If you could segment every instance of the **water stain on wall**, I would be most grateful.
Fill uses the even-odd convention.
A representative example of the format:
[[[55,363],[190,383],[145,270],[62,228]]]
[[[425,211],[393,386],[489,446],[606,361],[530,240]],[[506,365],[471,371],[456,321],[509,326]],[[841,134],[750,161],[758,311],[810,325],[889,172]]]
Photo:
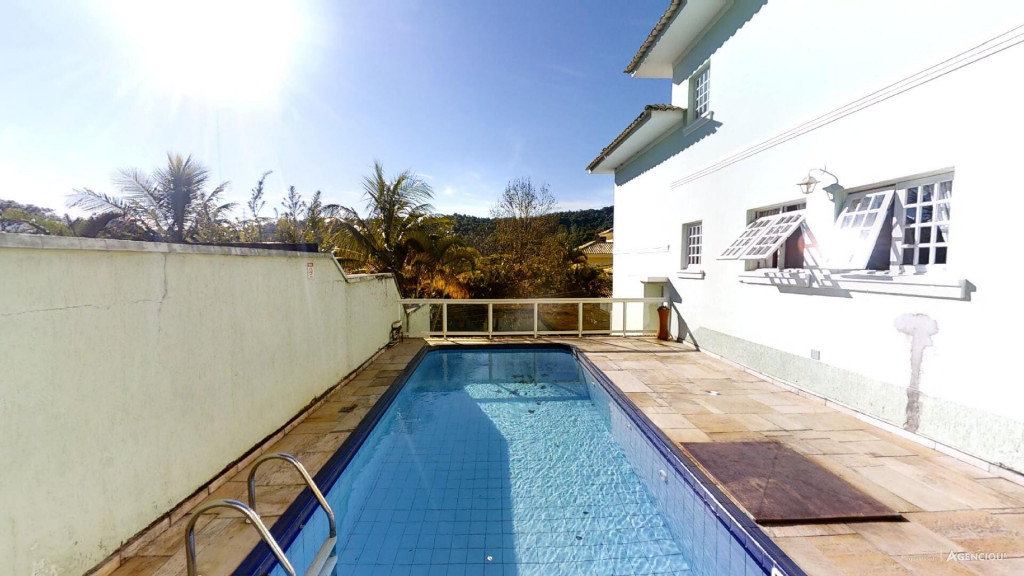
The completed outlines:
[[[938,325],[935,320],[924,314],[905,314],[898,317],[894,323],[897,330],[911,337],[911,376],[907,391],[906,421],[903,426],[908,431],[917,432],[920,422],[920,389],[921,371],[924,349],[933,345],[932,336],[938,332]]]

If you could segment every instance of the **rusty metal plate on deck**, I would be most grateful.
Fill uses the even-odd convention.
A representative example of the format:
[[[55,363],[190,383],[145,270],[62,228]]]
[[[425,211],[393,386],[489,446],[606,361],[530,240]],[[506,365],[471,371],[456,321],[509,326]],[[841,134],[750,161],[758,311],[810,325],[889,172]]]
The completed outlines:
[[[761,525],[888,520],[900,520],[899,514],[856,488],[835,474],[779,442],[712,442],[708,443],[681,443],[686,452],[713,477],[718,484]]]

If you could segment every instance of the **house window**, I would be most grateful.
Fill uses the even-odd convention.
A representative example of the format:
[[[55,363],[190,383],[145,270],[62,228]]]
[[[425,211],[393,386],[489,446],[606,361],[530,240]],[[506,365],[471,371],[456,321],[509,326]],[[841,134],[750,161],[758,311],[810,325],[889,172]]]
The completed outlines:
[[[900,256],[900,264],[919,266],[946,263],[949,241],[950,207],[952,191],[952,179],[908,187],[900,192],[900,204],[897,216],[902,225],[903,231],[901,239],[897,239],[898,249],[895,253]]]
[[[690,102],[694,120],[701,117],[709,112],[710,64],[705,64],[702,68],[695,73],[690,79]]]
[[[683,250],[682,267],[683,269],[699,267],[702,261],[702,221],[698,221],[683,225]]]
[[[879,251],[876,240],[883,237],[882,230],[887,227],[891,238],[891,202],[894,190],[890,189],[860,193],[849,196],[836,222],[836,232],[834,244],[830,250],[829,267],[836,269],[875,269],[888,267],[889,253],[888,248]]]
[[[901,182],[886,187],[849,195],[836,222],[836,241],[830,252],[829,267],[836,269],[854,269],[888,270],[906,266],[919,267],[946,263],[949,244],[949,234],[953,173],[943,174]]]
[[[750,269],[767,267],[794,268],[803,267],[803,253],[805,245],[805,237],[808,233],[805,222],[805,202],[795,202],[787,204],[753,210],[754,219],[740,235],[722,254],[718,259],[739,259],[747,261]]]

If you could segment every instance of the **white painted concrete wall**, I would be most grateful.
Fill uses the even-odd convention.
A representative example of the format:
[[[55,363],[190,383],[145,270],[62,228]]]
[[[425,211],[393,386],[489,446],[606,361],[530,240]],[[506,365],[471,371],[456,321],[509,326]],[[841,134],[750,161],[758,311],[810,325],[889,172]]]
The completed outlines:
[[[391,277],[345,277],[333,259],[327,255],[0,234],[0,552],[0,563],[7,574],[71,575],[82,573],[119,547],[121,543],[187,496],[387,344],[391,323],[399,318],[398,294]]]
[[[674,184],[744,150],[1024,23],[1024,3],[1008,2],[915,2],[772,2],[766,5],[711,57],[711,105],[718,130],[681,152],[666,151],[661,143],[618,172],[615,194],[616,263],[614,297],[642,296],[642,278],[667,275],[682,301],[676,306],[693,332],[706,328],[804,358],[819,349],[821,362],[905,389],[910,378],[911,338],[897,330],[895,320],[906,313],[922,313],[936,320],[939,331],[923,355],[922,393],[1018,422],[1024,421],[1024,389],[1016,376],[1016,330],[1024,318],[1020,302],[1021,270],[1011,255],[1020,242],[1016,205],[1024,187],[1016,172],[1022,157],[1020,143],[1024,128],[1024,48],[1021,44],[682,185]],[[783,292],[775,287],[740,283],[743,262],[714,260],[744,228],[748,209],[804,198],[795,184],[811,169],[826,166],[848,188],[950,166],[955,168],[949,265],[931,277],[966,279],[978,288],[969,301],[857,293],[845,298]],[[703,220],[704,280],[680,277],[683,223]],[[983,458],[1022,469],[1022,438],[1010,437]],[[833,207],[820,189],[807,202],[812,219],[829,222]],[[675,81],[685,83],[688,72],[680,70]],[[967,434],[959,447],[973,451]]]

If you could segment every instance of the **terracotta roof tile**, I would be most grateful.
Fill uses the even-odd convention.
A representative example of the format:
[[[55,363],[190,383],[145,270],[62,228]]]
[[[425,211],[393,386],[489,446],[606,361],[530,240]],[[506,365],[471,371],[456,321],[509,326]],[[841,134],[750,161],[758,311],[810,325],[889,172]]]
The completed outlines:
[[[672,0],[670,5],[666,11],[652,30],[624,72],[631,75],[639,66],[662,32],[676,14],[685,4],[685,0]]]

